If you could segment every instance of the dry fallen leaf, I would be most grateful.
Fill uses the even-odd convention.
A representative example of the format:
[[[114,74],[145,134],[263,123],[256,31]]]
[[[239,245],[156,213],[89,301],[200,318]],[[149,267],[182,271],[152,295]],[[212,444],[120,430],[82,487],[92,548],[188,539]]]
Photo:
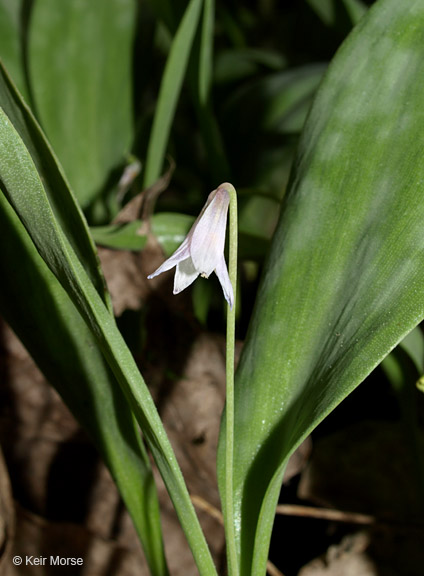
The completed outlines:
[[[17,512],[17,534],[13,554],[18,555],[24,559],[23,563],[19,566],[10,565],[4,576],[46,576],[61,573],[77,573],[81,576],[105,576],[111,574],[119,574],[119,576],[148,576],[149,572],[143,557],[137,549],[132,549],[126,545],[114,539],[103,539],[83,526],[67,522],[54,523],[18,507]],[[73,567],[57,566],[58,558],[62,559],[71,558],[81,562],[81,567]],[[44,565],[33,565],[34,558],[40,558]],[[25,562],[27,557],[31,558],[29,563]]]
[[[323,558],[315,559],[300,570],[297,576],[378,576],[379,572],[376,567],[373,561],[367,556],[366,551],[369,545],[369,536],[363,532],[346,536],[340,544],[331,546]],[[385,576],[390,575],[385,573]]]
[[[423,528],[400,526],[377,526],[370,529],[361,531],[344,536],[340,542],[329,547],[326,553],[321,557],[313,560],[301,569],[297,576],[422,576],[422,567],[424,562],[423,537]]]
[[[129,516],[123,507],[113,482],[88,439],[56,393],[46,382],[21,344],[9,329],[3,328],[4,355],[8,377],[2,392],[0,415],[0,441],[7,447],[7,457],[19,506],[18,537],[14,545],[14,554],[29,555],[63,554],[68,555],[80,553],[84,559],[84,574],[110,574],[117,556],[126,564],[118,574],[148,574],[141,548]],[[168,390],[161,389],[159,402],[163,417],[190,489],[215,506],[219,506],[215,474],[215,458],[219,421],[223,403],[223,358],[222,339],[204,335],[194,340],[181,376]],[[196,576],[197,570],[165,489],[158,479],[166,547],[171,573],[176,576]],[[211,515],[201,511],[200,518],[217,562],[223,562],[223,529]],[[103,564],[96,561],[98,550],[102,550]],[[41,567],[35,567],[38,575],[42,574]],[[84,550],[80,552],[80,542],[84,543]],[[160,384],[167,387],[166,377]]]

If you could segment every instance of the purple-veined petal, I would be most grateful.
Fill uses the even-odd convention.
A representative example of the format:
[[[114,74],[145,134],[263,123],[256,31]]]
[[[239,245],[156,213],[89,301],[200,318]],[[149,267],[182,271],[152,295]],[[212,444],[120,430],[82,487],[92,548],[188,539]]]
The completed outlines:
[[[218,189],[210,202],[190,232],[189,237],[190,253],[194,266],[199,273],[208,277],[217,267],[224,250],[227,216],[229,201],[229,193],[224,189]]]
[[[231,309],[233,308],[234,302],[234,294],[232,285],[229,276],[226,263],[225,261],[224,254],[222,254],[216,267],[215,272],[218,277],[220,283],[225,297]]]
[[[180,262],[186,259],[190,256],[189,249],[189,241],[187,236],[179,247],[158,269],[148,276],[148,279],[151,279],[168,270],[169,270],[175,266]]]
[[[179,262],[177,265],[174,280],[174,285],[173,294],[178,294],[179,293],[193,283],[199,275],[193,264],[191,257]]]

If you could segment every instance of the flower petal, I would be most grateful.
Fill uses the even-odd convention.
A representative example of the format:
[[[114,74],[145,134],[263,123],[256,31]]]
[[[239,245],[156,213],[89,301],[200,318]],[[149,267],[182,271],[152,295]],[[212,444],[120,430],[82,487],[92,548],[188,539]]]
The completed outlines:
[[[190,257],[178,263],[176,269],[174,280],[174,286],[173,293],[177,294],[186,288],[195,281],[199,274],[195,268],[193,264],[192,259]]]
[[[223,253],[215,270],[216,275],[217,275],[223,291],[225,299],[226,299],[231,309],[233,308],[234,302],[234,294],[232,285],[229,276],[225,260]]]
[[[189,248],[189,242],[187,237],[183,242],[171,256],[154,272],[148,276],[148,279],[151,279],[168,270],[169,270],[175,266],[180,262],[190,257]]]
[[[194,226],[189,235],[190,253],[194,266],[199,273],[208,277],[216,268],[224,250],[226,227],[227,215],[230,197],[226,189],[218,188],[211,201],[211,194],[201,216]]]

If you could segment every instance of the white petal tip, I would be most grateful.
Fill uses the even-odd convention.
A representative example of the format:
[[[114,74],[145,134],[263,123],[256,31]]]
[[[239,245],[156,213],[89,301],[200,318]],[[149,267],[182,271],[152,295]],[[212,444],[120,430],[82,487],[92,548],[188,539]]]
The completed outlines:
[[[157,269],[157,270],[147,276],[147,280],[148,278],[149,280],[154,278],[160,274],[161,274],[160,269]]]

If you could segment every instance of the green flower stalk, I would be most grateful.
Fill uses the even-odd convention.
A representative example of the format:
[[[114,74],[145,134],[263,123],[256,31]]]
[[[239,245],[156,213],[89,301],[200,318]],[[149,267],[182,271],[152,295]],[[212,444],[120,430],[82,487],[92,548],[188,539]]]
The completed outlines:
[[[237,277],[238,226],[237,209],[237,197],[235,189],[231,184],[226,183],[219,186],[226,190],[229,196],[229,210],[230,214],[229,231],[229,278],[234,291],[233,306],[228,307],[227,314],[226,355],[226,444],[225,467],[225,503],[224,518],[227,546],[228,571],[230,576],[239,576],[239,566],[237,557],[233,495],[234,445],[234,382],[235,360],[235,324]]]
[[[199,275],[207,278],[212,272],[216,273],[229,306],[227,312],[226,365],[226,449],[224,518],[227,546],[228,568],[230,576],[238,576],[239,572],[236,544],[233,496],[234,422],[234,381],[236,286],[237,280],[237,245],[238,235],[237,212],[237,198],[235,189],[230,183],[223,183],[209,195],[206,203],[182,244],[159,268],[147,277],[150,279],[176,266],[173,293],[177,294],[189,286]],[[224,250],[228,207],[230,212],[229,233],[229,273],[224,256]]]

